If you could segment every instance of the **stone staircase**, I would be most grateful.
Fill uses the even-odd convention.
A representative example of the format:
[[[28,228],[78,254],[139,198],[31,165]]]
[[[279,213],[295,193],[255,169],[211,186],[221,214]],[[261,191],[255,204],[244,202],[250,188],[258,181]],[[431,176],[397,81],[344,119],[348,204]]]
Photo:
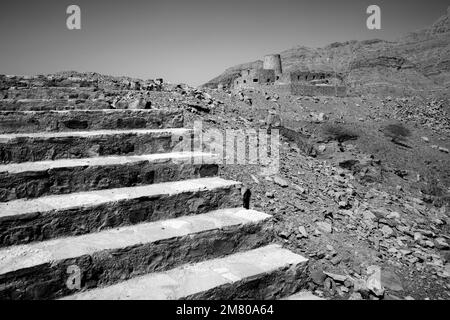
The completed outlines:
[[[17,101],[11,102],[7,93],[0,106],[0,299],[273,299],[286,297],[303,289],[306,278],[307,259],[272,243],[271,215],[243,208],[242,184],[218,177],[218,166],[208,161],[213,155],[196,152],[176,152],[175,145],[191,130],[183,128],[183,110],[151,110],[65,108],[56,92],[71,94],[68,88],[54,89],[45,92],[29,89],[11,91],[14,97],[27,98],[28,108],[18,107]],[[91,106],[96,104],[90,88],[83,88]],[[193,161],[200,158],[207,161]]]

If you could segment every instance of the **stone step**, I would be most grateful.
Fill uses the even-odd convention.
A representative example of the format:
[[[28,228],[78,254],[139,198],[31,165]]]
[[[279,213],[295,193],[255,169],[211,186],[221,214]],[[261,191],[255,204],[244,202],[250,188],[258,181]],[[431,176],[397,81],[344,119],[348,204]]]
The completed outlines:
[[[211,154],[205,153],[174,152],[168,153],[128,156],[114,156],[77,159],[64,159],[49,161],[29,162],[0,165],[0,202],[10,201],[18,199],[33,198],[55,194],[65,194],[85,191],[127,187],[205,177],[217,176],[218,170],[218,165],[214,163],[214,158]]]
[[[1,164],[74,158],[83,158],[114,155],[135,155],[171,152],[184,137],[188,137],[192,130],[181,128],[175,128],[173,129],[146,129],[79,131],[63,132],[58,132],[52,133],[48,132],[28,133],[6,134],[0,134],[0,162]]]
[[[80,289],[91,288],[108,285],[147,273],[165,270],[185,264],[223,256],[242,250],[252,249],[268,243],[271,239],[266,222],[270,219],[269,215],[260,212],[238,208],[234,208],[209,212],[204,214],[142,224],[114,229],[92,234],[58,239],[26,245],[9,247],[0,250],[0,299],[45,299],[59,297],[78,290],[67,287],[69,276],[66,272],[74,268],[80,271]]]
[[[66,110],[83,109],[94,110],[113,109],[109,101],[100,99],[90,99],[86,100],[76,99],[29,99],[21,99],[17,100],[13,99],[4,99],[0,101],[0,111],[34,111],[57,110]]]
[[[36,100],[40,99],[55,100],[82,100],[107,99],[131,95],[148,94],[150,91],[146,91],[127,89],[103,89],[95,87],[29,87],[27,88],[12,88],[0,90],[0,99],[21,100],[28,100],[32,99]]]
[[[105,229],[134,224],[178,217],[185,215],[195,215],[218,209],[230,207],[239,207],[243,205],[240,183],[216,177],[210,177],[132,187],[101,190],[75,193],[64,195],[53,195],[27,200],[21,199],[0,203],[0,246],[14,245],[64,236],[71,236],[95,232]]]
[[[90,99],[96,99],[105,94],[103,91],[93,87],[40,87],[35,87],[33,88],[19,88],[4,90],[0,90],[0,97],[3,97],[3,99],[81,99],[85,100]]]
[[[30,87],[34,88],[57,87],[73,87],[84,88],[95,87],[100,84],[98,80],[94,79],[83,79],[79,77],[74,77],[60,76],[56,77],[52,76],[51,77],[45,76],[34,76],[12,75],[0,75],[0,85],[5,88],[26,88]]]
[[[76,130],[134,129],[150,129],[179,128],[183,127],[183,111],[174,109],[170,110],[138,110],[116,109],[106,109],[102,110],[74,110],[58,111],[54,110],[50,111],[0,111],[0,133],[15,133],[38,132],[46,131],[51,132],[56,132]]]
[[[278,245],[269,245],[263,247],[193,264],[188,264],[163,272],[152,273],[138,277],[113,285],[75,294],[64,298],[68,300],[165,300],[185,299],[222,299],[226,300],[239,299],[272,299],[288,295],[305,286],[307,275],[307,259],[288,250],[282,248]]]

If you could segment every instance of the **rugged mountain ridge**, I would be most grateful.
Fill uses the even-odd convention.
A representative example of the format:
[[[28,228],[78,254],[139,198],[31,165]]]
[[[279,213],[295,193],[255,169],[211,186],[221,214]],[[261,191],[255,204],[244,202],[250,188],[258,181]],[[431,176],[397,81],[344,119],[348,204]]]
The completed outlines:
[[[417,94],[433,92],[441,94],[447,92],[450,82],[450,31],[449,22],[450,6],[446,14],[440,18],[428,28],[410,33],[394,42],[377,39],[358,41],[353,40],[341,43],[337,42],[328,45],[322,48],[310,48],[303,46],[299,46],[280,52],[284,70],[323,70],[343,73],[351,92],[358,94],[375,93],[404,94],[413,92]],[[214,88],[220,83],[227,86],[238,76],[240,71],[246,68],[260,66],[262,62],[258,60],[229,68],[222,74],[202,86]]]

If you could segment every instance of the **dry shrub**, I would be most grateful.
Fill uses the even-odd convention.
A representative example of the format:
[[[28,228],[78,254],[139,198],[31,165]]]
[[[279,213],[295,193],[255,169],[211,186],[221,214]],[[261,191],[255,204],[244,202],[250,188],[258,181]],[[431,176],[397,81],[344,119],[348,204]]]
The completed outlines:
[[[383,129],[384,134],[388,137],[398,140],[403,140],[407,137],[411,135],[411,133],[409,129],[405,127],[401,124],[388,124],[390,125],[386,125]]]
[[[358,134],[354,131],[351,129],[339,124],[326,124],[323,128],[323,133],[326,139],[330,140],[334,140],[339,142],[343,142],[349,140],[354,140],[358,138]]]

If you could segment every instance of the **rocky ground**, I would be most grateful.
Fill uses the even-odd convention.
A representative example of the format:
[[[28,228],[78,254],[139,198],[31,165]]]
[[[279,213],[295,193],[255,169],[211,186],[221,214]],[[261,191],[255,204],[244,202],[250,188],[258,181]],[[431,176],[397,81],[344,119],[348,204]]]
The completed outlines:
[[[450,299],[449,228],[449,177],[450,169],[448,100],[413,98],[375,98],[295,97],[264,92],[248,92],[234,93],[211,90],[204,94],[185,92],[179,97],[197,95],[197,105],[188,116],[191,121],[201,119],[205,127],[236,129],[267,128],[270,123],[279,128],[290,127],[299,135],[284,134],[280,155],[281,164],[279,175],[268,175],[262,166],[223,165],[220,172],[224,177],[243,181],[252,193],[251,207],[271,213],[275,218],[274,227],[278,240],[294,251],[309,256],[311,276],[309,289],[318,295],[333,299]]]
[[[182,108],[185,112],[185,125],[190,127],[195,120],[202,120],[204,129],[279,129],[281,134],[280,171],[271,175],[262,165],[221,165],[220,175],[243,182],[251,191],[251,207],[274,215],[273,227],[277,240],[290,249],[310,258],[310,272],[309,289],[317,295],[332,299],[450,299],[450,235],[449,231],[450,179],[450,108],[446,97],[383,97],[367,96],[342,98],[330,97],[299,97],[277,93],[272,90],[236,92],[191,88],[185,85],[173,85],[157,81],[141,81],[134,79],[72,73],[69,88],[78,83],[81,96],[58,98],[91,101],[102,100],[101,108],[122,109]],[[56,76],[25,79],[0,77],[0,90],[4,99],[21,100],[27,97],[15,96],[17,88],[31,86],[32,88],[63,87],[68,75],[64,73]],[[83,92],[84,86],[95,87],[90,91]],[[49,94],[49,90],[32,89]]]

